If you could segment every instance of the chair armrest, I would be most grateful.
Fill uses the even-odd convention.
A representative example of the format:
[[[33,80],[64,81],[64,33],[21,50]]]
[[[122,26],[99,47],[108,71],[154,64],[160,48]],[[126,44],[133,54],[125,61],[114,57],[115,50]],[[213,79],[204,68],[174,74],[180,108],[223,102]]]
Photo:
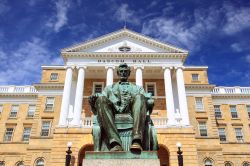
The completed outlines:
[[[95,116],[97,113],[95,106],[96,101],[99,95],[100,94],[94,94],[88,97],[88,101],[91,107],[91,110]]]
[[[152,113],[154,105],[154,99],[151,98],[147,100],[147,109],[150,115]]]

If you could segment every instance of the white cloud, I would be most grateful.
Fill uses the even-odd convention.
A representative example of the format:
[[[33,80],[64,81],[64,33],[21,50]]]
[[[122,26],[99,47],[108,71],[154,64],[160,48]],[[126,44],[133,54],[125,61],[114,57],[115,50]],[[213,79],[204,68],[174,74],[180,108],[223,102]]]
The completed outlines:
[[[28,41],[22,42],[16,50],[13,50],[7,53],[1,53],[1,57],[7,57],[5,56],[10,54],[13,58],[4,58],[4,62],[2,67],[6,69],[7,70],[1,70],[0,73],[0,84],[20,84],[18,83],[30,84],[34,82],[32,81],[39,82],[41,73],[40,72],[39,68],[41,65],[54,63],[61,63],[58,57],[56,58],[52,57],[47,47],[47,43],[39,38],[35,37]]]
[[[229,4],[224,4],[224,7],[226,19],[226,23],[223,29],[225,33],[230,34],[234,34],[243,30],[250,27],[250,7],[240,7],[242,8],[235,7]]]
[[[129,8],[128,4],[121,4],[119,8],[116,11],[114,15],[114,17],[117,21],[121,22],[125,22],[125,21],[132,24],[137,25],[141,24],[140,23],[140,19],[139,18],[136,14],[136,12],[130,9]]]
[[[67,15],[68,10],[70,6],[70,1],[68,0],[59,0],[55,2],[56,11],[56,15],[51,18],[46,25],[49,27],[54,28],[52,29],[56,32],[59,32],[62,27],[67,24],[68,20]]]
[[[197,9],[191,14],[184,11],[176,15],[176,17],[167,17],[165,10],[168,10],[169,6],[162,10],[164,14],[160,17],[156,17],[143,23],[142,33],[156,37],[163,41],[171,43],[181,47],[187,48],[192,51],[200,50],[199,49],[202,43],[205,40],[209,33],[217,33],[220,35],[231,35],[241,31],[245,29],[250,28],[250,7],[243,7],[239,8],[234,6],[229,3],[223,3],[222,7],[215,6],[211,6],[206,9]],[[234,51],[240,52],[242,49],[239,44],[232,44],[231,47]],[[173,4],[169,4],[171,11],[173,8]]]
[[[208,31],[216,29],[217,19],[220,11],[216,11],[211,6],[207,11],[199,10],[195,10],[193,17],[193,22],[185,16],[189,15],[186,13],[182,13],[177,17],[173,18],[169,18],[164,16],[157,17],[145,22],[142,29],[142,33],[149,35],[152,35],[163,41],[172,43],[178,46],[184,47],[189,49],[193,51],[199,49],[201,42],[206,35]]]
[[[247,55],[246,58],[246,60],[249,64],[250,62],[250,55]]]
[[[53,59],[52,60],[50,63],[52,65],[63,65],[64,64],[63,59],[61,56],[59,56]]]
[[[10,10],[10,6],[8,5],[6,0],[0,0],[0,15],[2,15],[9,11]]]
[[[38,0],[28,0],[27,2],[29,6],[34,6]]]
[[[231,47],[235,52],[239,52],[243,51],[243,49],[240,43],[233,43],[231,46]]]
[[[160,2],[156,0],[152,0],[151,2],[147,7],[147,8],[151,8],[156,6],[156,5]]]

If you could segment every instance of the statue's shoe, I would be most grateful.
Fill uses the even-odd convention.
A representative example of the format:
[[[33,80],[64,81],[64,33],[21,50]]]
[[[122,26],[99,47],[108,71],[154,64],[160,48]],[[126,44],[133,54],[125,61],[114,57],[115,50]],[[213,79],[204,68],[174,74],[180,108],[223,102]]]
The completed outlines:
[[[141,152],[143,150],[140,144],[136,142],[135,142],[131,145],[130,150],[130,151],[135,152]]]
[[[119,151],[123,151],[122,147],[119,145],[117,145],[113,147],[109,150],[112,152]]]

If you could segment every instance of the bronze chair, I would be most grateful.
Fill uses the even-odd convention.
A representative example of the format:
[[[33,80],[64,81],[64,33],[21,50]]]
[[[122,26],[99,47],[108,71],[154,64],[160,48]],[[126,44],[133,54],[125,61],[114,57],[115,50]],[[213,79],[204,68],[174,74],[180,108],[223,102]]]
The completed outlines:
[[[154,100],[150,97],[147,101],[147,114],[145,123],[144,138],[145,138],[142,143],[143,150],[147,151],[158,150],[157,137],[156,130],[150,117],[150,115],[152,112],[154,104]],[[122,147],[124,151],[129,151],[132,139],[133,119],[131,115],[129,114],[116,114],[115,117],[115,123],[119,133],[122,143]],[[97,115],[94,115],[93,122],[93,127],[92,132],[94,144],[94,151],[109,151],[109,149],[107,145],[107,139],[105,138],[105,134],[102,131],[97,119]]]

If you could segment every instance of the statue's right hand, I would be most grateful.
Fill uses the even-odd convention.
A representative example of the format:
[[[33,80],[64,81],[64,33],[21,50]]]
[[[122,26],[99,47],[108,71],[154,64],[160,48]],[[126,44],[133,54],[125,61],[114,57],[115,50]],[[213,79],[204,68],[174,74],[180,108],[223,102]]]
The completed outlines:
[[[95,105],[97,98],[101,95],[97,93],[95,94],[94,94],[90,96],[89,96],[88,100],[90,104],[91,108],[91,111],[96,115],[97,112],[96,111]]]
[[[99,94],[95,93],[97,94],[94,94],[90,96],[89,97],[89,103],[92,105],[94,105],[96,101],[99,96]]]

